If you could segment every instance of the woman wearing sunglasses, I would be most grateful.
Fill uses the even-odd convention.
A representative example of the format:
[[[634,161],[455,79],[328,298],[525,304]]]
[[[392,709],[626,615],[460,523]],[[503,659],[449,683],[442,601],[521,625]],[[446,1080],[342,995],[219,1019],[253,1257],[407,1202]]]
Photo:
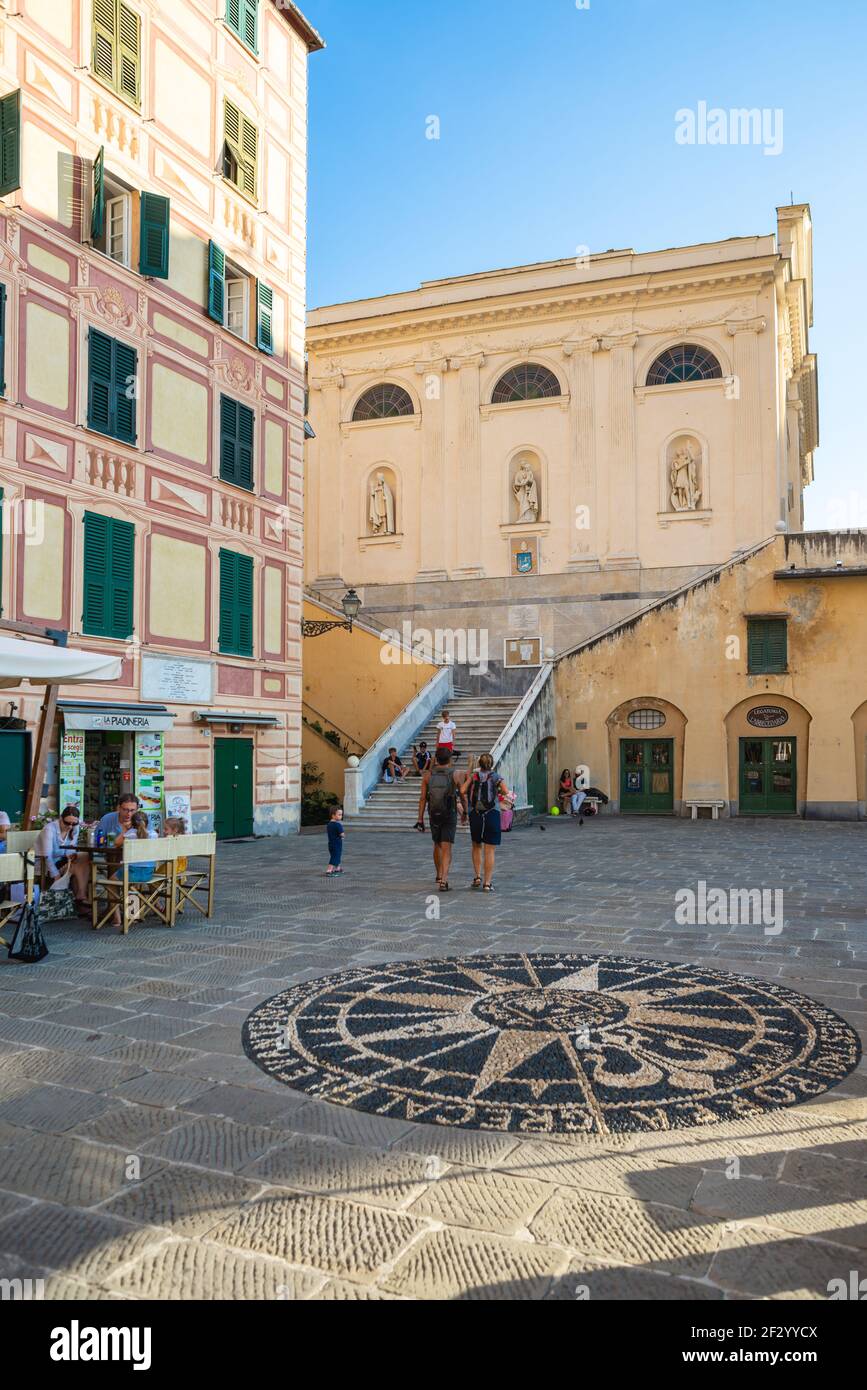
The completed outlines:
[[[81,903],[87,896],[87,865],[76,859],[75,849],[78,841],[80,818],[79,807],[67,805],[56,820],[48,821],[42,829],[34,847],[34,852],[44,860],[49,888],[68,871],[76,898]]]

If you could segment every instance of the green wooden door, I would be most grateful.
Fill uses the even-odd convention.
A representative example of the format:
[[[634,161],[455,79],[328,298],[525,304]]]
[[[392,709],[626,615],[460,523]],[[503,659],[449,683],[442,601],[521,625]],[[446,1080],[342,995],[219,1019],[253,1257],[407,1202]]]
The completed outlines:
[[[547,797],[548,790],[547,742],[541,742],[534,751],[527,765],[527,798],[529,804],[537,814],[544,814],[548,809]]]
[[[674,744],[672,739],[625,739],[620,742],[621,771],[620,776],[620,812],[661,814],[673,812],[674,803]]]
[[[795,814],[797,809],[796,739],[791,737],[769,737],[765,738],[741,738],[739,760],[739,813],[752,815],[773,814]]]
[[[215,831],[219,839],[231,839],[253,835],[253,740],[238,738],[217,738],[214,744]]]
[[[19,822],[23,813],[30,768],[30,734],[25,732],[0,732],[0,810],[6,811],[13,823]]]

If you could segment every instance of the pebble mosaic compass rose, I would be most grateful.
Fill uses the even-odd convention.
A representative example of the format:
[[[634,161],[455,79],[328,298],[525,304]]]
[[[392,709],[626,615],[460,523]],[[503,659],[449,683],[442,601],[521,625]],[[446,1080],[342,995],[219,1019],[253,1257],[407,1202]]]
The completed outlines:
[[[702,967],[626,957],[546,953],[423,960],[353,969],[288,989],[255,1009],[244,1026],[244,1045],[249,1056],[269,1074],[312,1096],[386,1116],[420,1122],[507,1131],[561,1133],[662,1130],[706,1124],[805,1101],[828,1090],[855,1068],[861,1055],[858,1037],[839,1015],[812,1000],[771,983]]]

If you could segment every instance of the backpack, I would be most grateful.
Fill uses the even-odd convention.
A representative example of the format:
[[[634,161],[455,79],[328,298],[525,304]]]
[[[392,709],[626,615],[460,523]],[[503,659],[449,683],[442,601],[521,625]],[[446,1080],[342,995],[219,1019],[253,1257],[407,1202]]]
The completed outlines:
[[[483,776],[478,772],[474,774],[471,797],[473,810],[481,814],[485,814],[498,806],[497,791],[500,779],[492,771]]]
[[[457,815],[457,794],[452,769],[437,767],[431,772],[428,785],[428,808],[431,821],[445,821]]]

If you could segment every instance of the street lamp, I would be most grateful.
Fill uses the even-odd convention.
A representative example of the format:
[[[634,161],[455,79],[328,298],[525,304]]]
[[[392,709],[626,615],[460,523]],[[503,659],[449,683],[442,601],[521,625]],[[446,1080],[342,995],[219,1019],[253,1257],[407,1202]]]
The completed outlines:
[[[354,588],[350,588],[340,602],[347,621],[328,620],[314,620],[302,619],[301,629],[303,637],[315,637],[335,629],[346,629],[351,633],[353,629],[353,624],[362,606],[361,601]]]

